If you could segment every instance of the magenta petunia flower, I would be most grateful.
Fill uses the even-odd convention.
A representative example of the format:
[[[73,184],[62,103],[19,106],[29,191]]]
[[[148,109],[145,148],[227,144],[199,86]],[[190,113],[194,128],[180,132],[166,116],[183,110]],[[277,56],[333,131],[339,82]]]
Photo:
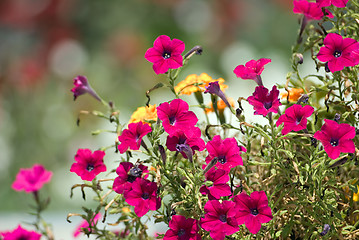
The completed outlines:
[[[205,143],[203,139],[201,139],[201,130],[197,127],[193,127],[191,131],[187,131],[186,133],[181,130],[178,131],[173,134],[168,136],[167,139],[166,144],[167,148],[171,151],[176,151],[180,152],[183,156],[183,157],[188,158],[191,160],[195,150],[200,151],[204,150],[205,146]]]
[[[223,141],[219,135],[215,135],[211,141],[207,142],[206,147],[209,154],[206,158],[206,164],[210,163],[214,158],[217,158],[217,162],[215,166],[219,169],[222,169],[228,171],[232,168],[239,165],[243,165],[242,159],[240,155],[241,151],[244,152],[247,150],[243,147],[239,147],[235,138],[226,138]]]
[[[249,197],[244,191],[238,195],[234,197],[234,201],[236,204],[236,215],[237,221],[239,225],[244,224],[252,234],[256,234],[259,232],[262,223],[267,223],[273,218],[272,214],[271,209],[268,205],[268,200],[266,195],[264,191],[254,191]]]
[[[140,164],[134,166],[131,162],[121,162],[116,170],[117,175],[119,176],[114,179],[113,186],[113,190],[119,194],[123,194],[126,190],[127,191],[131,190],[132,186],[132,184],[137,178],[141,178],[143,173],[147,173],[149,172],[147,166]],[[146,174],[145,179],[147,176]]]
[[[283,123],[284,123],[284,126],[282,130],[282,135],[286,135],[287,134],[291,131],[299,131],[307,128],[307,118],[313,114],[314,108],[308,105],[304,106],[304,107],[298,104],[295,104],[290,107],[286,109],[284,114],[280,116],[276,124],[277,127]]]
[[[161,198],[157,196],[157,186],[155,182],[151,182],[145,179],[141,178],[137,178],[132,184],[132,190],[124,192],[124,196],[125,200],[129,205],[134,206],[134,210],[138,217],[142,217],[144,215],[150,210],[154,211],[160,208],[161,204]]]
[[[21,225],[17,225],[19,226],[14,230],[13,231],[1,232],[0,234],[0,238],[3,240],[23,240],[21,239],[28,240],[40,240],[40,239],[42,235],[34,231],[29,231],[21,227]],[[1,237],[2,235],[2,239]]]
[[[331,159],[335,159],[338,158],[341,152],[346,153],[355,153],[355,147],[354,143],[352,139],[355,137],[356,133],[355,128],[345,123],[340,124],[335,121],[327,119],[324,119],[325,122],[320,131],[318,131],[314,134],[314,138],[321,141],[322,145],[323,145],[326,152]]]
[[[126,152],[129,149],[133,150],[137,150],[140,148],[141,142],[143,137],[152,131],[152,129],[149,124],[140,121],[136,123],[131,123],[128,125],[128,129],[123,130],[122,134],[118,137],[118,139],[120,143],[118,146],[118,150],[122,153]]]
[[[328,62],[328,67],[331,72],[340,71],[345,67],[354,66],[356,65],[356,59],[352,57],[352,52],[356,50],[358,42],[354,39],[350,38],[344,38],[340,35],[335,33],[329,33],[325,38],[323,42],[324,46],[320,48],[319,52],[317,55],[318,60],[324,62]]]
[[[168,36],[164,35],[160,35],[154,42],[153,47],[148,49],[145,54],[145,57],[148,61],[153,63],[153,69],[156,74],[160,74],[165,73],[170,69],[176,69],[183,66],[183,59],[182,55],[181,55],[185,48],[184,42],[178,39],[171,40]]]
[[[200,240],[201,238],[200,234],[198,233],[199,229],[197,220],[192,218],[188,218],[188,219],[183,216],[179,215],[173,215],[171,220],[169,223],[169,230],[167,230],[164,236],[163,240]]]
[[[203,185],[200,189],[200,193],[204,195],[208,195],[208,199],[211,200],[219,199],[223,196],[229,196],[232,194],[230,186],[226,183],[229,181],[229,176],[228,174],[229,172],[222,169],[215,169],[213,166],[209,171],[205,173],[206,181],[207,184]],[[208,182],[212,182],[212,186],[208,186]]]
[[[278,97],[279,95],[279,91],[276,86],[273,86],[271,91],[269,92],[268,93],[268,89],[263,86],[258,86],[255,88],[255,92],[251,96],[247,98],[249,104],[251,104],[254,108],[255,112],[253,113],[256,115],[261,115],[265,116],[270,112],[277,113],[278,111],[279,106],[281,105],[280,101]]]
[[[106,171],[106,167],[103,161],[103,157],[105,156],[105,152],[103,151],[98,150],[93,152],[89,149],[78,149],[78,150],[75,156],[75,163],[73,163],[71,167],[70,172],[73,172],[80,176],[82,180],[91,181],[101,172],[105,172]]]
[[[313,2],[309,2],[306,0],[294,0],[293,3],[294,7],[293,8],[293,12],[297,14],[303,14],[307,19],[308,20],[320,20],[322,19],[324,15],[322,10],[317,4]]]
[[[258,60],[251,60],[244,65],[239,65],[235,68],[233,72],[237,75],[236,76],[245,80],[247,79],[251,79],[255,81],[259,86],[263,85],[262,81],[261,76],[260,76],[264,69],[264,65],[265,65],[271,62],[271,59],[263,58],[262,58]]]
[[[73,233],[73,236],[76,238],[80,236],[83,232],[82,228],[83,229],[85,229],[87,228],[89,232],[91,230],[90,226],[87,220],[83,220],[80,224],[75,230]],[[91,227],[94,227],[97,223],[100,218],[101,218],[101,214],[99,213],[95,215],[93,219],[91,219],[90,224],[91,222]]]
[[[101,101],[100,97],[97,94],[91,87],[88,82],[87,78],[84,76],[80,76],[80,75],[75,78],[74,79],[74,83],[75,87],[71,89],[71,93],[72,91],[74,95],[74,100],[76,100],[78,96],[88,93],[98,100]]]
[[[232,109],[232,107],[230,103],[228,101],[224,93],[220,88],[219,82],[217,81],[213,82],[210,82],[208,86],[206,87],[206,91],[203,93],[208,93],[216,95],[222,99],[224,103],[228,106],[228,108]]]
[[[320,7],[326,7],[332,5],[333,5],[339,8],[344,8],[348,2],[350,0],[316,0],[316,2],[319,8]]]
[[[215,240],[223,240],[227,236],[239,231],[239,227],[235,216],[236,212],[235,203],[231,201],[223,201],[221,202],[217,200],[210,200],[205,204],[204,209],[206,213],[204,217],[200,219],[200,226],[205,230],[210,232],[210,236]]]
[[[12,183],[12,188],[17,191],[24,191],[28,193],[37,191],[42,188],[43,184],[44,184],[50,181],[53,173],[51,171],[47,171],[43,166],[39,164],[35,164],[32,168],[26,169],[21,168],[17,175],[16,176],[16,180]]]
[[[170,102],[171,103],[165,102],[161,104],[157,107],[157,113],[158,117],[162,122],[163,127],[168,134],[175,134],[176,131],[181,130],[186,133],[186,132],[191,131],[198,121],[198,119],[192,111],[188,111],[189,107],[187,103],[180,99],[175,99]]]

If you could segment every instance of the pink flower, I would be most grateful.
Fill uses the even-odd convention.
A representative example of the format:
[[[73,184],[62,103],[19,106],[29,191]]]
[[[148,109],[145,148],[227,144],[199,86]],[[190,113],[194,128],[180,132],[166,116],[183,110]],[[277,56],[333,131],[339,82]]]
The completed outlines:
[[[180,152],[183,156],[183,157],[188,158],[191,160],[195,150],[200,151],[204,150],[205,146],[205,143],[203,139],[201,139],[201,131],[198,127],[194,127],[193,126],[192,131],[187,131],[186,133],[181,130],[178,131],[173,134],[168,136],[167,139],[166,144],[167,148],[171,151],[176,151]]]
[[[138,217],[142,217],[144,215],[150,210],[154,211],[160,208],[161,204],[161,198],[157,196],[157,187],[156,183],[147,180],[142,178],[137,178],[132,184],[132,190],[124,192],[124,197],[126,201],[129,205],[134,206],[134,210]]]
[[[305,0],[294,0],[293,3],[294,7],[293,8],[293,12],[297,14],[302,14],[309,20],[320,20],[322,19],[324,15],[322,10],[317,4],[313,2],[309,2]]]
[[[251,60],[244,65],[239,65],[235,68],[233,72],[235,73],[237,77],[244,79],[251,79],[255,81],[260,86],[262,85],[261,74],[264,69],[264,65],[265,65],[271,62],[271,59],[263,58],[262,58],[258,60]]]
[[[285,114],[281,115],[276,123],[277,127],[283,123],[284,123],[284,127],[282,130],[282,135],[285,135],[291,131],[299,131],[307,128],[307,118],[313,114],[314,108],[308,105],[304,106],[304,107],[298,104],[295,104],[285,110]]]
[[[52,176],[52,172],[51,171],[47,171],[42,165],[36,164],[31,168],[27,169],[24,169],[22,167],[16,177],[16,180],[12,183],[12,188],[17,191],[21,191],[23,190],[28,193],[37,191],[42,188],[43,184],[44,184],[50,181]]]
[[[261,115],[265,116],[270,112],[277,113],[278,109],[281,104],[278,95],[279,97],[279,90],[277,90],[276,86],[273,86],[271,91],[269,92],[268,93],[268,89],[263,86],[257,86],[253,95],[247,98],[249,104],[251,104],[254,108],[255,112],[253,113],[256,115]]]
[[[268,200],[266,195],[264,191],[255,191],[249,196],[244,192],[234,197],[234,201],[236,204],[236,215],[237,221],[239,225],[244,224],[253,235],[259,232],[262,223],[266,223],[270,221],[273,217],[271,212],[271,208],[268,205]]]
[[[320,48],[319,52],[317,56],[318,60],[324,62],[328,62],[328,67],[331,72],[340,71],[345,67],[354,66],[356,65],[356,59],[352,56],[352,52],[357,49],[358,42],[354,39],[350,38],[344,38],[340,35],[335,33],[329,33],[325,38],[323,42],[324,46]]]
[[[239,147],[235,138],[226,138],[223,141],[219,135],[215,135],[211,141],[207,142],[206,148],[209,154],[206,158],[206,164],[210,163],[214,158],[217,158],[217,162],[215,166],[219,169],[222,169],[228,171],[232,168],[239,165],[243,165],[242,159],[240,155],[241,151],[245,152],[247,150],[243,147]]]
[[[332,5],[333,5],[339,8],[344,8],[349,0],[316,0],[317,5],[320,7],[326,7]]]
[[[200,189],[200,193],[204,195],[208,194],[208,199],[211,200],[219,199],[223,196],[229,196],[232,194],[230,186],[226,183],[229,181],[229,176],[228,174],[229,172],[222,169],[218,169],[216,170],[213,166],[210,170],[205,173],[206,181],[207,182],[212,182],[212,186],[207,186],[207,184],[203,185]]]
[[[161,104],[157,107],[157,113],[158,117],[162,122],[162,124],[166,132],[170,134],[175,134],[175,132],[181,130],[185,132],[191,131],[198,121],[198,119],[192,111],[188,111],[189,107],[187,103],[180,99],[175,99],[170,102],[171,103],[165,102]]]
[[[71,167],[70,172],[74,172],[79,176],[80,176],[82,180],[91,181],[101,172],[105,172],[106,170],[106,166],[104,165],[103,158],[105,156],[105,152],[103,151],[98,150],[93,152],[89,149],[78,149],[78,150],[75,156],[75,163],[73,163]]]
[[[88,93],[98,100],[101,101],[100,97],[97,94],[91,87],[88,82],[87,78],[84,76],[76,76],[78,77],[74,78],[74,83],[75,87],[71,89],[74,95],[74,100],[76,100],[78,96]]]
[[[131,123],[128,125],[128,129],[123,130],[122,134],[118,137],[118,139],[121,144],[118,145],[118,150],[122,153],[126,152],[129,149],[133,150],[137,150],[140,148],[141,142],[143,137],[152,131],[152,129],[149,124],[140,121],[136,123]]]
[[[41,236],[42,235],[34,231],[29,231],[25,229],[23,229],[19,224],[18,226],[15,230],[6,232],[1,232],[0,234],[3,238],[0,237],[1,239],[6,240],[22,240],[20,239],[29,240],[40,240]]]
[[[215,240],[223,240],[227,236],[239,231],[239,227],[235,216],[236,212],[235,203],[231,201],[224,201],[220,202],[217,200],[209,200],[204,207],[205,213],[206,211],[205,217],[200,219],[200,226],[205,230],[210,232],[210,236]]]
[[[350,140],[355,137],[356,133],[355,128],[349,125],[344,123],[340,124],[332,120],[324,119],[325,122],[320,131],[318,131],[314,134],[314,138],[321,141],[322,145],[323,145],[326,152],[331,159],[335,159],[338,158],[341,152],[348,153],[355,153],[355,146],[353,140]]]
[[[131,190],[132,186],[132,184],[137,178],[141,178],[142,174],[147,173],[149,172],[147,168],[148,167],[141,164],[137,164],[134,166],[131,162],[121,162],[119,166],[116,170],[118,177],[114,179],[113,188],[113,190],[119,194],[123,194],[126,190],[127,191]]]
[[[171,220],[169,223],[169,230],[167,230],[164,236],[163,240],[198,240],[202,239],[198,232],[199,230],[198,224],[196,219],[190,218],[188,218],[188,219],[183,216],[179,215],[173,215]]]
[[[97,223],[100,218],[101,218],[101,214],[99,213],[95,215],[93,219],[90,220],[90,226],[87,220],[83,220],[79,226],[77,227],[73,233],[73,235],[75,238],[79,236],[79,235],[83,233],[83,229],[88,229],[86,230],[91,231],[92,226],[93,228]],[[91,228],[90,227],[91,225]]]
[[[153,47],[148,49],[145,54],[145,57],[148,61],[153,63],[153,69],[156,74],[160,74],[165,73],[170,69],[176,69],[183,66],[183,58],[181,55],[185,48],[184,42],[178,39],[171,40],[168,36],[164,35],[160,35],[154,42]]]

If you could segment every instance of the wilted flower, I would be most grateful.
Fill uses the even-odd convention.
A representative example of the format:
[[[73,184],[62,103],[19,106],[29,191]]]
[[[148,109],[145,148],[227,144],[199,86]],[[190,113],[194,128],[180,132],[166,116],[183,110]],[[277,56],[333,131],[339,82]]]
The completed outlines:
[[[197,220],[192,218],[185,218],[184,216],[178,215],[173,215],[171,220],[169,223],[169,230],[167,230],[164,236],[163,240],[200,240],[201,238],[200,234],[198,233],[199,229]]]
[[[44,184],[50,181],[52,176],[52,172],[51,171],[47,171],[43,166],[39,164],[35,164],[32,168],[26,169],[21,168],[17,175],[15,180],[12,185],[12,188],[17,191],[21,191],[23,190],[28,193],[37,191],[42,188],[43,184]]]
[[[133,150],[137,150],[140,148],[141,142],[143,137],[152,131],[152,128],[146,123],[141,122],[131,123],[128,125],[128,129],[123,130],[122,134],[118,137],[118,139],[120,143],[118,146],[118,150],[122,153],[126,152],[129,149]]]
[[[279,106],[281,105],[280,101],[278,97],[279,95],[279,91],[278,91],[276,86],[274,85],[269,93],[269,90],[263,86],[257,86],[254,93],[251,96],[247,98],[249,104],[251,104],[254,108],[255,112],[253,113],[256,115],[261,115],[266,116],[270,112],[277,113],[278,111]]]
[[[235,73],[237,77],[244,79],[251,79],[255,81],[259,86],[263,86],[262,80],[260,75],[264,69],[264,65],[265,65],[271,62],[271,59],[263,58],[262,58],[258,60],[251,60],[244,65],[239,65],[235,68],[233,72]]]
[[[284,123],[284,127],[282,130],[282,135],[285,135],[291,131],[299,131],[307,128],[307,118],[312,115],[313,111],[314,113],[314,108],[308,105],[304,106],[304,107],[298,104],[295,104],[290,107],[286,109],[284,114],[280,116],[276,124],[277,127],[283,123]]]
[[[3,240],[40,240],[40,239],[42,235],[34,231],[29,231],[25,229],[22,228],[21,225],[17,225],[19,226],[14,230],[12,231],[2,232],[0,233],[0,238]],[[1,238],[2,235],[3,238]]]
[[[74,79],[74,83],[75,87],[71,89],[74,95],[74,100],[76,100],[78,96],[88,93],[98,100],[101,101],[100,97],[97,94],[91,87],[86,77],[80,75],[75,78]]]
[[[106,167],[103,161],[103,157],[105,156],[105,152],[103,151],[98,150],[93,152],[89,149],[78,149],[78,150],[75,156],[75,163],[73,163],[71,167],[70,172],[74,172],[79,176],[80,176],[82,180],[91,181],[101,172],[105,172],[106,171]]]
[[[131,190],[132,186],[132,184],[137,178],[141,178],[143,173],[147,173],[149,172],[147,166],[140,164],[134,166],[131,162],[121,162],[116,170],[118,177],[115,178],[113,184],[113,190],[119,194],[123,194],[126,190],[127,191]]]

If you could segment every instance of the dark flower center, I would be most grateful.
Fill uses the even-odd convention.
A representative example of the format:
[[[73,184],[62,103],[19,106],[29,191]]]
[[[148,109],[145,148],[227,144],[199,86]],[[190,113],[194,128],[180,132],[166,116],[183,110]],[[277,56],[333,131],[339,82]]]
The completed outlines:
[[[335,147],[336,146],[338,146],[339,142],[339,140],[337,139],[333,139],[333,137],[330,141],[330,144]]]
[[[186,230],[184,229],[179,229],[177,235],[180,237],[185,235],[186,234]]]
[[[175,116],[170,116],[169,119],[170,125],[173,125],[174,124],[176,119]]]
[[[335,52],[334,50],[333,56],[337,58],[341,56],[342,54],[342,52],[337,50]]]
[[[92,163],[88,163],[86,169],[88,170],[86,171],[92,172],[90,171],[94,170],[94,165]]]
[[[141,195],[142,199],[146,200],[149,199],[150,196],[149,193],[145,192],[143,194],[142,192],[142,197]]]
[[[163,56],[164,59],[167,59],[171,57],[171,54],[169,52],[165,51],[162,56]]]
[[[226,157],[224,156],[219,156],[218,158],[218,162],[222,164],[226,163],[227,161]]]
[[[264,102],[264,106],[267,110],[271,108],[272,106],[272,102]]]
[[[135,178],[141,177],[142,173],[142,170],[141,169],[137,167],[132,167],[134,168],[131,168],[129,172],[127,177],[127,181],[131,183],[135,181],[137,179]]]
[[[257,216],[259,212],[258,212],[257,208],[252,208],[254,209],[250,209],[252,215],[256,216],[256,214]]]
[[[20,237],[16,239],[18,240],[28,240],[28,237],[24,236],[20,236]]]
[[[296,120],[296,125],[300,124],[300,123],[302,119],[302,117],[297,117]]]
[[[227,222],[227,218],[225,214],[223,214],[219,216],[219,220],[222,222]]]

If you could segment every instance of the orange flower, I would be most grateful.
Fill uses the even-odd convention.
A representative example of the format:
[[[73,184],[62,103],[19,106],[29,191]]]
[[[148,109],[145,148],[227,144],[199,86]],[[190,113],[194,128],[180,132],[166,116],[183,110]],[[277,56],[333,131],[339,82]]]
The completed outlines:
[[[289,90],[289,96],[288,100],[291,102],[295,102],[298,101],[298,100],[304,92],[305,91],[301,88],[293,88]],[[280,94],[282,99],[286,99],[288,95],[288,92],[285,92]]]
[[[202,73],[201,75],[192,74],[187,76],[185,80],[182,81],[177,84],[174,89],[180,95],[184,95],[182,94],[189,95],[198,91],[204,92],[209,83],[212,82],[218,81],[221,89],[223,92],[228,86],[224,84],[224,78],[214,79],[207,74],[206,73]]]
[[[149,105],[149,107],[140,107],[133,113],[129,122],[130,123],[135,123],[141,121],[144,123],[153,120],[151,121],[156,121],[157,119],[157,114],[156,105]]]
[[[227,106],[222,99],[219,99],[217,102],[217,108],[219,112],[224,111],[224,110]],[[214,112],[214,110],[212,102],[209,104],[210,108],[206,108],[206,113]],[[227,99],[231,106],[234,107],[234,100],[231,98],[229,98]]]

